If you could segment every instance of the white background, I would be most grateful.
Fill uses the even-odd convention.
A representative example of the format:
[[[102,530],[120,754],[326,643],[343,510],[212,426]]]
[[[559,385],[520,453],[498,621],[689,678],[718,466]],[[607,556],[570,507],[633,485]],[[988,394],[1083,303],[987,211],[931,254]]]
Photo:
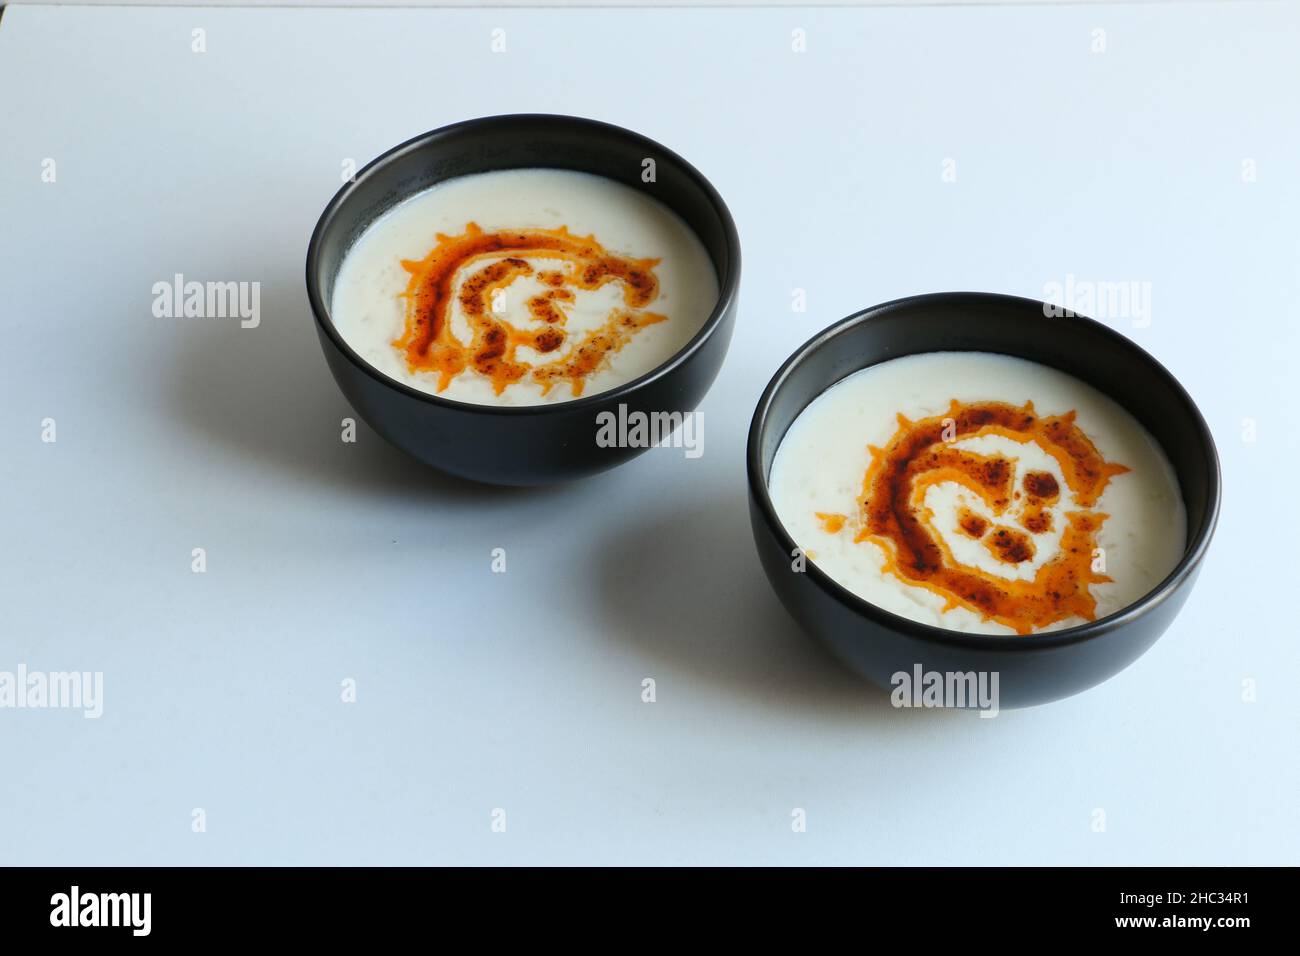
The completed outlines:
[[[558,2],[543,0],[239,0],[236,6],[255,7],[341,7],[364,8],[391,7],[462,8],[526,8],[531,7],[562,8],[646,8],[695,7],[732,8],[817,6],[821,7],[886,6],[936,6],[1010,4],[1100,3],[1105,0],[828,0],[816,3],[781,3],[776,0],[655,0],[649,3],[642,0],[565,0]],[[228,5],[196,0],[80,0],[78,4],[64,0],[52,0],[57,5],[170,6],[195,7]],[[1151,3],[1193,3],[1201,0],[1139,0]]]
[[[8,7],[0,24],[0,437],[0,669],[103,671],[105,714],[0,709],[0,861],[37,864],[507,862],[1296,863],[1300,660],[1295,625],[1297,276],[1300,146],[1295,109],[1300,10],[1288,4],[753,10],[206,10]],[[743,464],[744,435],[758,394],[779,363],[814,331],[871,303],[926,290],[983,289],[1035,296],[1065,278],[1151,283],[1152,324],[1107,319],[1166,363],[1199,402],[1218,440],[1226,478],[1222,524],[1196,590],[1172,630],[1136,664],[1103,686],[1063,702],[982,721],[972,714],[896,711],[799,633],[765,584],[749,536]],[[705,456],[659,449],[608,475],[546,491],[500,491],[447,480],[407,460],[363,427],[354,446],[338,440],[346,407],[321,359],[301,276],[308,237],[348,158],[362,162],[416,133],[470,116],[529,110],[581,113],[634,128],[683,153],[713,180],[736,214],[746,266],[733,351],[704,408]],[[190,279],[261,282],[262,323],[153,318],[151,285],[180,272]],[[207,549],[208,572],[191,574],[192,548]],[[495,547],[507,549],[508,573],[490,573]],[[657,703],[641,703],[643,678],[657,680]],[[191,53],[192,29],[206,29],[207,53]],[[39,440],[45,417],[57,419],[57,443]],[[490,52],[492,29],[506,30],[507,53]],[[790,51],[792,29],[807,31],[807,53]],[[357,681],[358,702],[339,702],[345,678]],[[493,808],[507,811],[507,832],[490,832]],[[808,312],[791,311],[793,289],[807,290]],[[793,809],[807,811],[807,833],[791,832]],[[57,182],[40,181],[44,159],[57,161]],[[206,811],[207,832],[191,831],[193,809]],[[943,160],[956,160],[957,182],[941,181]]]

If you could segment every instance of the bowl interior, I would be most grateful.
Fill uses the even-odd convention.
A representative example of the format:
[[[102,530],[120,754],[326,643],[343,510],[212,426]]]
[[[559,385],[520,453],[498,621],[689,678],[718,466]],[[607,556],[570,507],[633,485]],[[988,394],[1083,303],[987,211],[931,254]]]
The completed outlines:
[[[1161,445],[1176,472],[1187,512],[1187,540],[1183,561],[1169,576],[1178,575],[1189,558],[1205,546],[1217,513],[1219,486],[1217,455],[1207,426],[1185,390],[1160,364],[1134,344],[1092,319],[1044,315],[1044,303],[1014,297],[975,293],[951,293],[901,300],[870,309],[825,331],[798,350],[782,369],[760,408],[756,451],[765,491],[777,449],[794,419],[823,391],[858,370],[897,357],[932,351],[985,351],[1016,356],[1064,371],[1104,392],[1132,414]]]
[[[370,224],[396,204],[440,182],[463,175],[517,168],[560,168],[596,174],[646,191],[676,212],[700,238],[718,274],[720,299],[704,330],[714,322],[738,284],[738,238],[729,213],[711,184],[685,160],[649,139],[616,126],[576,117],[524,114],[470,120],[416,137],[374,160],[334,197],[318,224],[308,256],[308,281],[323,319],[333,324],[328,314],[335,280],[344,256]],[[643,180],[647,160],[653,160],[654,181]]]

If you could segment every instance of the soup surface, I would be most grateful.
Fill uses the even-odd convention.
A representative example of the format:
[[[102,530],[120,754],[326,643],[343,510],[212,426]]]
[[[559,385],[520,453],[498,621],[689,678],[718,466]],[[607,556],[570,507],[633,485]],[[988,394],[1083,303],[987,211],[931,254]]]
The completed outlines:
[[[363,359],[388,376],[423,391],[458,401],[497,405],[530,405],[569,400],[614,388],[655,369],[683,348],[711,315],[719,294],[717,276],[704,246],[686,224],[649,192],[581,172],[538,168],[481,173],[448,180],[406,200],[376,220],[346,254],[334,287],[330,311],[337,331]]]
[[[1099,391],[1060,371],[1013,357],[984,353],[939,352],[898,358],[854,373],[819,396],[796,418],[777,451],[768,485],[778,517],[808,558],[845,588],[883,609],[923,623],[955,630],[997,634],[1026,634],[1077,625],[1120,610],[1148,593],[1174,568],[1185,550],[1186,516],[1176,477],[1161,448],[1133,416]]]

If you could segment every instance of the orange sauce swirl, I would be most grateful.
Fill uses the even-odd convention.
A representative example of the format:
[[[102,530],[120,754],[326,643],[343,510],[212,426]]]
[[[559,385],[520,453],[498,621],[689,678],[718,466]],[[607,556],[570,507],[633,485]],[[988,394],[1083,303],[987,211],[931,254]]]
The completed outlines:
[[[946,413],[914,422],[899,414],[897,431],[884,448],[870,447],[871,461],[863,481],[854,541],[873,541],[887,554],[884,571],[911,585],[932,591],[945,599],[944,612],[961,606],[1024,635],[1070,617],[1095,620],[1096,604],[1088,586],[1112,580],[1092,569],[1097,535],[1107,515],[1093,509],[1110,479],[1129,470],[1126,466],[1106,462],[1086,434],[1075,423],[1076,413],[1040,418],[1029,401],[1023,407],[1000,402],[961,403],[954,399]],[[955,482],[976,495],[996,518],[1019,511],[1020,524],[1036,534],[1052,529],[1051,506],[1060,502],[1062,492],[1051,472],[1026,472],[1021,491],[1015,488],[1015,460],[999,454],[985,455],[952,446],[958,440],[994,434],[1021,444],[1034,443],[1058,463],[1077,509],[1065,512],[1058,553],[1038,567],[1032,578],[1008,578],[957,561],[924,503],[926,491],[938,483]],[[956,514],[958,531],[981,542],[1000,563],[1013,566],[1032,560],[1037,549],[1031,536],[1011,526],[994,523],[965,507]]]
[[[653,270],[660,260],[631,258],[610,253],[592,236],[573,236],[566,228],[485,231],[471,221],[462,235],[437,234],[435,247],[421,260],[402,260],[402,267],[411,275],[405,292],[405,322],[403,332],[392,344],[404,353],[409,371],[438,374],[437,391],[442,392],[455,376],[468,369],[490,380],[496,394],[527,378],[540,385],[545,396],[556,383],[568,382],[574,397],[581,395],[590,376],[644,327],[666,321],[668,316],[643,310],[658,297],[658,281]],[[575,290],[593,291],[615,280],[623,285],[623,307],[612,309],[603,324],[582,334],[564,355],[537,364],[518,354],[521,345],[547,355],[570,341],[565,306],[575,302]],[[493,311],[493,298],[522,276],[534,276],[549,289],[528,299],[526,305],[537,327],[517,327]],[[458,302],[472,333],[469,343],[455,335],[450,316],[453,304]],[[554,261],[557,267],[539,270],[531,261]]]

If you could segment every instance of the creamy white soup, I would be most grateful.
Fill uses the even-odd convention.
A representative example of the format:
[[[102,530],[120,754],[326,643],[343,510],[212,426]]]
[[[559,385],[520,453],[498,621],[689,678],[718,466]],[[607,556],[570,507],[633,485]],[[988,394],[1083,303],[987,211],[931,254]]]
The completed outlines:
[[[775,456],[768,487],[779,519],[808,559],[844,587],[873,604],[915,621],[954,630],[993,634],[1026,634],[1060,629],[1106,616],[1138,600],[1163,580],[1183,556],[1186,534],[1185,510],[1174,471],[1156,441],[1125,409],[1092,387],[1055,369],[1001,354],[938,352],[890,360],[851,375],[815,399],[791,425]]]
[[[458,401],[497,405],[534,405],[568,400],[612,389],[657,368],[682,349],[701,328],[719,299],[718,281],[712,262],[699,239],[680,217],[648,193],[602,177],[571,171],[537,168],[482,173],[447,180],[399,204],[370,225],[344,257],[333,292],[330,315],[339,334],[366,361],[385,374],[420,390]]]

